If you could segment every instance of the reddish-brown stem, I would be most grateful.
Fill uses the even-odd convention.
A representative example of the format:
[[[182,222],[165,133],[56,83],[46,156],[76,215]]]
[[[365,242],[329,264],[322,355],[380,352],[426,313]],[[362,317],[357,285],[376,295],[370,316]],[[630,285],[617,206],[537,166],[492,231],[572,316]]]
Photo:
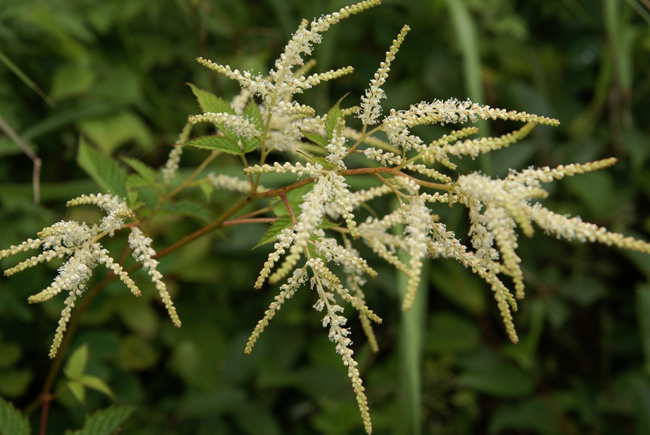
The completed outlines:
[[[52,395],[48,393],[43,393],[38,396],[40,400],[43,404],[41,412],[41,417],[39,435],[45,435],[46,433],[47,423],[49,411],[50,404],[52,399]]]
[[[236,219],[224,222],[223,227],[231,226],[240,224],[251,223],[270,223],[274,222],[278,219],[276,218],[240,218]]]
[[[297,221],[294,215],[292,208],[289,203],[285,192],[280,192],[280,196],[292,219],[293,224],[296,224]]]

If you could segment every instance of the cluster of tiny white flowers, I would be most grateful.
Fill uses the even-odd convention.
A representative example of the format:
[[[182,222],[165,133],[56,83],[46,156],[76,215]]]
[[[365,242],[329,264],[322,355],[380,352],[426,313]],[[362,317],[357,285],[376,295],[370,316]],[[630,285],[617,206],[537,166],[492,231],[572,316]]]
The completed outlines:
[[[380,100],[386,97],[385,93],[381,88],[387,79],[391,64],[395,59],[395,57],[407,33],[411,29],[405,25],[398,36],[394,41],[386,55],[385,61],[380,64],[380,67],[370,82],[370,88],[366,90],[365,94],[361,99],[360,110],[358,116],[365,125],[371,125],[376,124],[381,112]]]
[[[237,81],[242,89],[244,89],[252,95],[258,95],[265,98],[273,88],[272,83],[262,78],[262,75],[253,76],[248,72],[241,72],[237,69],[233,70],[228,65],[224,66],[215,63],[210,60],[198,57],[197,62],[207,68],[217,72],[233,80]]]
[[[327,147],[328,154],[326,158],[328,162],[332,163],[336,168],[341,169],[347,169],[343,160],[346,155],[347,149],[345,146],[346,140],[345,136],[335,129],[333,133],[332,138],[328,144]]]
[[[83,195],[68,202],[68,206],[91,204],[102,208],[107,214],[99,225],[95,224],[91,226],[73,221],[61,221],[39,232],[39,238],[35,240],[29,239],[18,246],[13,246],[6,250],[0,251],[0,259],[33,249],[43,248],[43,253],[32,257],[5,271],[5,275],[8,276],[44,262],[48,262],[56,258],[62,259],[68,257],[67,261],[58,269],[58,273],[50,286],[38,293],[27,298],[30,303],[36,303],[48,300],[64,291],[70,293],[64,302],[65,306],[62,312],[50,351],[50,357],[54,359],[60,346],[76,300],[83,294],[97,264],[103,264],[124,282],[137,297],[141,292],[120,265],[114,262],[107,250],[102,247],[98,240],[107,235],[113,236],[114,232],[124,226],[124,219],[133,217],[133,212],[127,208],[125,201],[117,196],[101,194]]]
[[[382,129],[386,134],[391,144],[407,151],[414,149],[418,149],[423,145],[423,141],[417,136],[410,134],[409,128],[409,124],[416,125],[415,118],[412,113],[405,111],[396,111],[395,109],[391,109],[389,115],[384,118],[382,122]]]
[[[360,190],[355,192],[351,192],[348,198],[353,209],[358,207],[371,201],[372,199],[386,195],[392,191],[389,185],[383,184],[380,186],[378,186],[367,189]]]
[[[370,247],[373,252],[400,271],[409,276],[409,272],[407,266],[401,261],[397,255],[397,250],[407,251],[407,244],[403,236],[390,233],[388,229],[400,224],[404,223],[404,219],[403,210],[400,208],[384,216],[380,219],[370,216],[363,223],[359,224],[358,228],[364,243]]]
[[[345,219],[347,227],[351,234],[355,238],[359,236],[352,210],[354,209],[354,205],[351,200],[352,194],[349,190],[345,178],[333,172],[328,173],[331,187],[332,196],[333,200],[325,205],[325,208],[328,215],[336,219],[341,216]]]
[[[298,221],[295,227],[296,234],[293,249],[301,250],[306,248],[306,244],[321,222],[325,214],[325,205],[331,200],[332,194],[332,185],[329,180],[337,176],[334,172],[330,172],[319,176],[314,185],[313,189],[304,196],[304,201],[300,206],[301,212],[298,217]]]
[[[315,110],[311,107],[306,105],[302,105],[295,101],[288,102],[284,101],[278,101],[271,109],[273,113],[278,115],[285,116],[301,115],[304,116],[311,116],[315,114]]]
[[[377,149],[373,147],[368,147],[363,152],[367,159],[378,161],[383,166],[396,166],[402,164],[402,157],[391,152],[385,152],[381,150]]]
[[[239,93],[232,100],[230,104],[235,114],[239,116],[243,115],[246,107],[251,98],[251,94],[249,90],[245,88],[242,88]]]
[[[480,260],[471,252],[467,252],[467,247],[462,244],[455,236],[453,232],[446,230],[444,224],[438,223],[434,223],[432,227],[432,237],[428,247],[431,257],[435,259],[438,255],[447,258],[452,258],[469,268],[489,284],[494,292],[495,299],[510,339],[514,343],[518,343],[518,338],[514,326],[512,315],[512,311],[517,311],[517,304],[512,295],[502,282],[497,276],[495,271],[486,269]]]
[[[481,154],[507,147],[517,142],[525,137],[532,131],[535,126],[535,122],[529,122],[519,129],[513,132],[505,134],[499,137],[487,137],[470,140],[460,141],[453,143],[447,143],[440,148],[440,152],[446,156],[446,154],[457,156],[467,155],[474,158]]]
[[[215,189],[224,189],[233,192],[237,192],[246,194],[251,192],[251,188],[250,181],[240,179],[236,177],[223,174],[216,175],[213,173],[209,173],[206,178]],[[257,191],[260,192],[266,192],[268,189],[262,186],[258,186]]]
[[[162,274],[156,269],[159,262],[152,257],[156,254],[154,249],[151,247],[152,239],[144,235],[138,227],[133,227],[129,235],[128,240],[129,245],[133,251],[132,255],[135,260],[143,265],[143,268],[148,271],[149,276],[155,285],[172,321],[176,327],[180,327],[181,323],[174,305],[168,292],[165,284],[162,280]]]
[[[244,117],[227,113],[213,113],[209,112],[203,114],[193,115],[188,118],[188,122],[191,124],[195,124],[207,122],[224,125],[239,136],[243,136],[250,140],[256,137],[260,137],[261,133],[257,131],[254,124]]]
[[[409,264],[409,277],[406,290],[406,294],[403,303],[403,309],[406,310],[410,309],[416,296],[420,280],[423,259],[427,253],[427,241],[433,222],[432,216],[424,200],[418,196],[416,196],[410,199],[410,205],[404,214],[406,226],[404,232],[406,241],[409,248],[408,253],[410,257]]]
[[[190,134],[192,125],[188,123],[183,128],[176,142],[169,153],[168,158],[164,166],[161,170],[164,185],[169,184],[177,172],[179,168],[181,157],[183,153],[183,144],[187,141]]]
[[[364,272],[372,277],[377,277],[377,272],[368,265],[365,259],[361,258],[354,252],[339,245],[335,239],[331,238],[325,238],[315,242],[315,250],[317,254],[323,256],[327,262],[332,261],[350,271],[351,272]]]
[[[270,76],[277,87],[276,92],[281,96],[286,93],[292,94],[312,86],[302,77],[296,77],[292,70],[294,66],[301,66],[305,64],[301,54],[311,54],[313,45],[320,43],[322,38],[321,34],[329,29],[331,25],[338,23],[340,20],[379,4],[380,0],[363,1],[353,6],[347,6],[332,14],[325,15],[309,23],[306,19],[302,22],[298,29],[286,46],[283,52],[275,63],[275,70],[270,71]]]
[[[274,250],[269,254],[268,258],[263,267],[254,286],[256,289],[260,289],[274,267],[274,265],[278,262],[282,255],[286,254],[286,249],[290,247],[294,241],[294,233],[292,229],[284,229],[281,233],[277,235],[277,241],[274,245]]]
[[[125,200],[117,196],[99,193],[100,194],[83,195],[67,202],[67,206],[90,205],[96,205],[108,213],[117,210],[128,210]]]
[[[282,304],[293,296],[298,288],[307,281],[307,273],[306,266],[295,269],[293,275],[280,288],[280,293],[276,295],[268,310],[265,311],[264,316],[257,324],[248,340],[245,350],[245,353],[250,354],[252,349],[260,335],[268,325],[270,320],[274,317],[277,311],[281,309]]]
[[[348,337],[350,333],[350,329],[345,327],[347,320],[343,315],[337,314],[344,311],[342,307],[337,304],[333,293],[325,289],[330,286],[330,282],[327,276],[323,276],[319,273],[324,267],[321,259],[311,259],[306,263],[311,267],[314,274],[311,280],[311,286],[316,288],[319,298],[314,307],[318,311],[325,309],[325,315],[322,321],[323,327],[329,327],[328,337],[332,342],[336,343],[336,351],[342,358],[343,363],[348,369],[348,375],[351,379],[358,403],[367,432],[371,432],[371,426],[367,399],[359,371],[357,368],[358,363],[353,358],[354,351],[348,347],[352,344],[352,340]]]
[[[650,243],[617,233],[607,231],[605,228],[587,222],[583,222],[579,217],[569,217],[557,214],[545,208],[538,203],[528,209],[528,216],[532,220],[546,232],[568,240],[576,239],[582,242],[601,243],[609,246],[613,245],[618,247],[646,253],[650,253]]]
[[[298,162],[294,164],[287,162],[283,164],[276,162],[272,166],[267,164],[250,166],[244,169],[244,173],[248,175],[257,174],[276,172],[281,174],[289,172],[298,176],[299,177],[306,175],[310,177],[315,178],[323,173],[323,165],[317,164],[307,163],[303,165],[302,163]]]
[[[161,170],[163,177],[164,184],[168,184],[177,172],[179,168],[180,162],[183,152],[183,145],[177,144],[172,147],[165,165]]]

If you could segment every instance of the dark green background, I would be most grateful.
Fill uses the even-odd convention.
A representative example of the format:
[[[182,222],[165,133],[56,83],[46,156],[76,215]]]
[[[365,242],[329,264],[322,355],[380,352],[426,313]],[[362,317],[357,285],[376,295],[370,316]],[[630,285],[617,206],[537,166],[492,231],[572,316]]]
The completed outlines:
[[[334,26],[316,49],[317,72],[352,64],[355,74],[305,93],[301,98],[323,112],[349,90],[348,105],[355,104],[403,24],[412,27],[388,77],[386,107],[401,109],[423,100],[471,97],[481,103],[559,118],[561,127],[539,127],[528,140],[461,167],[503,176],[509,167],[552,166],[616,156],[619,164],[607,170],[554,183],[546,205],[554,211],[579,215],[588,221],[647,239],[650,229],[650,124],[650,11],[643,1],[589,0],[541,1],[473,0],[457,1],[392,1]],[[42,158],[42,204],[33,204],[30,160],[6,137],[0,136],[0,245],[4,248],[33,236],[40,229],[64,218],[97,219],[92,209],[65,210],[66,200],[98,189],[74,162],[80,135],[107,153],[135,158],[159,167],[189,115],[199,111],[187,81],[230,99],[237,90],[234,83],[199,66],[193,59],[200,55],[233,67],[266,73],[302,17],[311,18],[344,6],[341,1],[97,0],[0,0],[0,51],[57,103],[52,109],[4,63],[0,63],[0,114]],[[620,434],[650,433],[650,285],[650,258],[605,247],[557,241],[538,232],[532,239],[519,241],[528,294],[515,318],[521,341],[517,347],[508,342],[488,287],[454,262],[437,260],[431,264],[421,367],[421,433]],[[142,272],[133,274],[146,296],[136,301],[120,283],[108,287],[86,313],[72,347],[90,344],[89,372],[106,380],[122,403],[139,407],[123,428],[127,434],[201,434],[362,433],[363,428],[347,376],[313,309],[310,291],[303,290],[278,313],[250,356],[243,355],[244,342],[278,288],[251,289],[268,250],[252,250],[265,227],[244,226],[202,239],[162,261],[161,267],[184,324],[175,330]],[[56,273],[55,266],[43,265],[13,277],[0,279],[0,394],[22,409],[38,394],[50,364],[47,355],[64,296],[33,307],[25,299],[48,285]],[[356,320],[352,321],[356,353],[366,385],[376,433],[409,434],[412,413],[405,409],[404,367],[400,362],[400,313],[394,272],[380,262],[373,263],[381,278],[370,281],[366,293],[370,307],[385,320],[376,328],[381,352],[372,356]],[[51,406],[48,434],[80,427],[85,413],[110,405],[110,398],[89,391],[85,409],[67,393]],[[169,219],[159,223],[154,247],[159,250],[206,223],[196,219]],[[440,210],[441,217],[461,234],[465,225],[462,209]],[[480,126],[501,135],[517,125],[501,122]],[[195,150],[184,155],[184,167],[198,164],[206,154]],[[433,139],[446,129],[431,127],[416,130],[425,139]],[[110,242],[117,256],[124,243],[117,237]],[[38,410],[30,416],[34,431],[38,426]],[[481,64],[472,69],[472,46]],[[234,199],[224,194],[221,208]],[[465,11],[467,22],[455,24]],[[3,259],[3,269],[16,263]]]

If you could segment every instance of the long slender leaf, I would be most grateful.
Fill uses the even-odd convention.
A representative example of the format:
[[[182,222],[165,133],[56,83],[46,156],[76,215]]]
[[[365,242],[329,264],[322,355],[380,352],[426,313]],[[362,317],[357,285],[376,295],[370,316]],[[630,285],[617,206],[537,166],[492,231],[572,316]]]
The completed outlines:
[[[52,99],[43,91],[10,59],[0,50],[0,61],[17,76],[29,87],[41,97],[50,107],[54,108],[56,105]]]

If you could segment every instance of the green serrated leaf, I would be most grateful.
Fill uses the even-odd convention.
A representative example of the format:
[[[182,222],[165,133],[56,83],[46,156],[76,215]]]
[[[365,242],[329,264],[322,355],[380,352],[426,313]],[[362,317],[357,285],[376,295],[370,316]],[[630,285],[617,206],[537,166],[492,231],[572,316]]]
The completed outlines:
[[[281,231],[292,226],[293,222],[290,215],[280,215],[277,220],[272,223],[268,229],[263,235],[260,240],[253,249],[276,240],[276,236],[281,233]]]
[[[246,107],[243,114],[245,118],[252,122],[258,131],[264,131],[264,125],[261,113],[260,113],[258,105],[253,101],[251,100]],[[251,139],[250,140],[242,136],[240,139],[242,142],[244,154],[245,153],[251,152],[257,149],[260,144],[259,140],[255,138]]]
[[[125,183],[127,187],[129,192],[130,192],[136,187],[151,186],[151,183],[144,179],[144,178],[137,174],[130,174],[127,178],[126,183]]]
[[[133,406],[128,405],[126,406],[113,406],[96,412],[86,418],[84,425],[81,429],[72,433],[71,435],[109,435],[115,431],[133,412],[136,408]]]
[[[341,117],[340,104],[343,100],[348,94],[346,94],[338,100],[336,104],[328,111],[325,123],[325,127],[328,139],[331,140],[333,135],[334,130]]]
[[[328,143],[327,139],[320,135],[316,134],[303,132],[304,136],[312,142],[324,148],[327,147]]]
[[[195,95],[200,106],[204,113],[210,112],[215,113],[225,113],[234,114],[234,111],[227,101],[207,91],[197,87],[190,83],[188,84]]]
[[[0,434],[23,435],[31,435],[31,429],[28,419],[22,416],[20,412],[14,407],[12,403],[7,401],[0,397]]]
[[[326,120],[325,125],[326,133],[328,138],[331,139],[340,115],[339,101],[328,111]]]
[[[261,113],[260,114],[259,106],[252,100],[250,100],[244,111],[244,117],[248,118],[248,120],[254,124],[257,130],[261,132],[264,131],[264,125]]]
[[[198,203],[191,201],[187,200],[183,200],[175,203],[171,203],[167,202],[161,209],[171,214],[183,215],[187,216],[196,217],[209,222],[211,219],[211,215],[208,209],[202,205]]]
[[[149,166],[138,160],[121,156],[120,158],[125,162],[143,178],[152,184],[156,182],[156,171]]]
[[[78,380],[82,376],[85,369],[88,358],[88,347],[86,343],[72,353],[63,371],[67,377],[71,380]]]
[[[196,138],[184,144],[203,149],[217,150],[220,151],[235,155],[241,155],[242,151],[238,145],[227,137],[214,135],[212,136],[204,136]]]
[[[84,385],[80,383],[81,382],[74,380],[76,381],[69,381],[68,383],[68,387],[73,395],[81,404],[85,405],[85,389]]]
[[[244,153],[248,153],[253,151],[257,149],[260,143],[260,141],[259,140],[254,138],[250,140],[245,139],[247,138],[241,138],[242,142],[243,148]]]
[[[85,386],[101,392],[112,398],[115,401],[117,401],[117,398],[112,391],[108,385],[101,379],[95,376],[83,375],[78,381]]]
[[[101,189],[125,199],[127,195],[125,184],[128,172],[119,166],[118,162],[111,157],[103,154],[93,148],[81,138],[77,161],[80,167],[98,184]]]

